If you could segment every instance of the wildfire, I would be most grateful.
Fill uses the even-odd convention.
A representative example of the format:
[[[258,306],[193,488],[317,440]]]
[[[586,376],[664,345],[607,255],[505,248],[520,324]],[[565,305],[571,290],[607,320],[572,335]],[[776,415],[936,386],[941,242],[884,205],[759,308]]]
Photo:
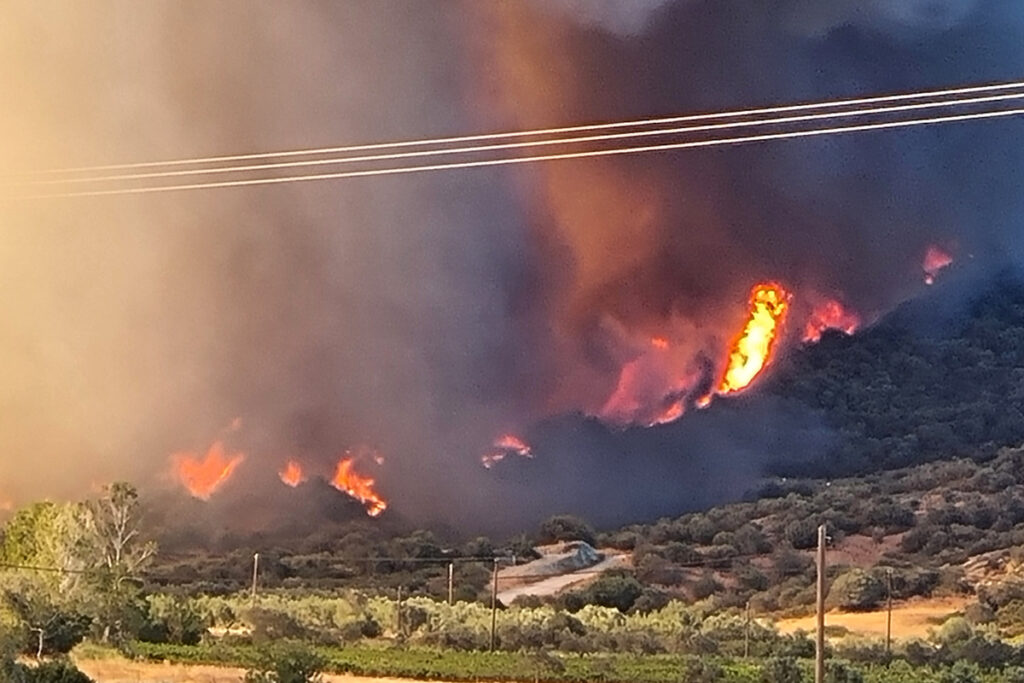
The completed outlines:
[[[388,503],[378,494],[374,490],[375,480],[358,474],[354,469],[354,463],[360,453],[352,456],[351,451],[347,451],[346,456],[339,461],[334,477],[330,482],[332,486],[364,504],[367,515],[377,517],[387,509]]]
[[[925,283],[929,285],[933,284],[938,273],[940,271],[953,263],[953,257],[938,246],[930,245],[926,250],[921,268],[925,271]]]
[[[172,460],[175,474],[192,496],[206,501],[228,481],[236,469],[245,459],[244,453],[226,454],[223,442],[215,441],[202,459],[196,453],[180,453],[172,455]]]
[[[682,398],[672,402],[660,413],[654,417],[653,424],[667,424],[673,422],[678,419],[684,414],[685,410]]]
[[[750,316],[742,332],[733,343],[729,354],[727,367],[717,390],[718,394],[727,394],[745,389],[770,361],[780,327],[784,322],[788,312],[790,296],[782,286],[776,283],[763,283],[756,285],[752,291],[750,303]]]
[[[533,455],[531,447],[518,437],[511,434],[506,434],[495,439],[493,446],[496,450],[488,453],[481,457],[481,461],[484,467],[489,469],[509,455],[516,455],[532,459]]]
[[[285,468],[279,472],[279,476],[282,482],[290,487],[294,488],[306,481],[306,476],[301,465],[296,460],[289,460],[286,464]]]
[[[831,329],[841,330],[847,334],[853,334],[860,325],[860,318],[856,313],[849,311],[837,300],[831,299],[814,309],[806,325],[802,339],[805,342],[818,342],[825,331]]]

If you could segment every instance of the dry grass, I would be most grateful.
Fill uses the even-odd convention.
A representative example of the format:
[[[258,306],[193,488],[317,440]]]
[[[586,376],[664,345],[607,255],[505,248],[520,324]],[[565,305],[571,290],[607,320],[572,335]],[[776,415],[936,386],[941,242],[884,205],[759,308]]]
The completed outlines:
[[[894,639],[921,638],[928,636],[928,630],[933,629],[947,617],[963,609],[969,602],[967,598],[957,597],[916,599],[901,603],[894,604],[892,619],[892,633]],[[852,634],[868,636],[884,636],[886,632],[886,610],[882,610],[868,612],[849,612],[831,611],[826,616],[826,626],[843,626]],[[781,631],[788,633],[800,630],[811,632],[815,627],[815,617],[811,615],[805,617],[782,619],[776,623]]]
[[[244,670],[236,668],[201,665],[189,665],[147,662],[136,662],[118,657],[99,659],[83,659],[76,661],[77,666],[98,683],[239,683],[244,675]],[[413,683],[407,679],[387,678],[373,678],[345,675],[329,675],[324,677],[325,683]]]

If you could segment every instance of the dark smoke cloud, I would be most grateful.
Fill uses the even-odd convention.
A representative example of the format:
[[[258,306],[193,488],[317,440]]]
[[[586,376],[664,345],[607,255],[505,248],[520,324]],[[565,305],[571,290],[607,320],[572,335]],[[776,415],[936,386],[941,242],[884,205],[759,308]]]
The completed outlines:
[[[799,295],[838,296],[869,318],[922,291],[920,257],[931,242],[985,264],[1000,254],[1020,259],[1022,123],[1002,122],[691,153],[416,177],[0,207],[0,369],[0,496],[75,495],[90,484],[125,476],[164,490],[170,453],[205,449],[238,416],[244,427],[224,437],[249,456],[213,512],[229,518],[229,501],[260,502],[267,517],[288,516],[293,492],[276,483],[274,473],[289,456],[326,475],[346,447],[371,443],[388,457],[374,475],[396,511],[413,519],[499,529],[560,510],[594,514],[603,523],[673,512],[739,495],[780,452],[804,458],[829,438],[799,407],[743,401],[719,404],[665,428],[616,432],[579,415],[598,412],[616,388],[624,365],[644,356],[638,341],[663,332],[673,339],[673,356],[663,364],[640,360],[643,372],[703,376],[744,316],[748,288],[760,278],[780,278]],[[0,165],[13,169],[298,148],[645,116],[1014,79],[1024,72],[1024,12],[1011,0],[725,2],[721,0],[525,3],[425,3],[403,0],[305,3],[167,2],[14,2],[0,31],[0,86],[21,95],[0,111]],[[506,430],[530,437],[537,457],[482,470],[477,459]]]

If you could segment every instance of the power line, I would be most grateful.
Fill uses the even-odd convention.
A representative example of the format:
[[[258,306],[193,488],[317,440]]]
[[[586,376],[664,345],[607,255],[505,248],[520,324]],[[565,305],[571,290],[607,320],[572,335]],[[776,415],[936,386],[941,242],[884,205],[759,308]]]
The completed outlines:
[[[38,175],[86,172],[210,163],[363,151],[429,145],[446,144],[610,129],[625,127],[657,125],[724,118],[784,113],[818,108],[860,105],[996,91],[1024,87],[1024,81],[1012,82],[864,97],[698,114],[692,114],[517,131],[431,138],[389,142],[258,153],[197,157],[173,160],[123,163],[38,170],[27,172],[19,175]]]
[[[1024,91],[1006,94],[933,101],[929,102],[770,118],[606,134],[555,138],[542,140],[382,154],[219,167],[79,177],[28,181],[23,185],[52,185],[105,182],[273,170],[275,169],[335,165],[466,154],[548,146],[598,142],[711,131],[717,130],[818,121],[839,118],[852,118],[925,109],[948,108],[977,104],[999,102],[1024,98]]]
[[[777,140],[806,138],[837,134],[933,125],[937,124],[1001,118],[1024,114],[1024,108],[977,112],[964,114],[816,129],[792,131],[641,146],[612,147],[606,149],[517,157],[328,173],[197,183],[28,195],[9,199],[32,200],[141,194],[206,189],[225,188],[404,174],[509,165],[560,160],[590,158],[663,151],[736,145]]]

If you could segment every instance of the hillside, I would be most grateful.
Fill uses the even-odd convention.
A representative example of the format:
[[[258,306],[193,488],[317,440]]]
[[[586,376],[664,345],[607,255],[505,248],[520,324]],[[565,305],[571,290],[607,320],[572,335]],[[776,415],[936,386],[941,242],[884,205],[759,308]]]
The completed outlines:
[[[770,395],[799,402],[815,411],[838,434],[834,446],[810,460],[776,459],[772,469],[780,476],[844,476],[956,457],[986,460],[1000,447],[1024,442],[1024,284],[1018,276],[1006,273],[978,288],[971,298],[942,287],[890,314],[880,322],[851,337],[838,333],[826,334],[819,344],[806,347],[784,359],[765,388]]]

